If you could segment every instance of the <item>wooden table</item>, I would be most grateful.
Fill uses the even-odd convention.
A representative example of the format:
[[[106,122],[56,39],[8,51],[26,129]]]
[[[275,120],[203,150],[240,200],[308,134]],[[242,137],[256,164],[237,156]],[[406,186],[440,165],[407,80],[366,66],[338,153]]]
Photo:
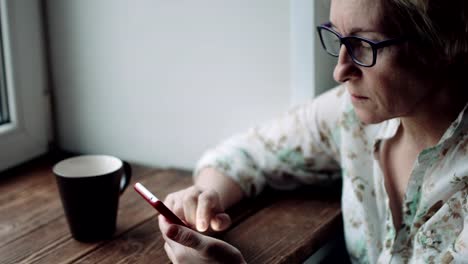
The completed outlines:
[[[163,249],[163,241],[157,225],[157,213],[130,188],[120,197],[117,230],[112,240],[95,243],[82,243],[74,240],[70,235],[61,205],[55,179],[50,169],[59,158],[47,156],[0,174],[0,263],[140,263],[170,263]],[[228,211],[233,219],[233,227],[219,237],[239,248],[248,263],[301,263],[341,230],[341,213],[339,201],[339,189],[302,189],[298,192],[278,192],[268,191],[255,200],[246,200]],[[190,172],[174,169],[160,169],[137,165],[133,165],[134,172],[132,182],[140,181],[161,197],[191,184]]]

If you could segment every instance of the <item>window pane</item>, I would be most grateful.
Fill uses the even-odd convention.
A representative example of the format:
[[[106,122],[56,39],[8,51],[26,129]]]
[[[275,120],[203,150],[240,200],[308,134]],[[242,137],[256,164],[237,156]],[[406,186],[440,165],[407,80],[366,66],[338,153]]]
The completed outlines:
[[[4,81],[3,75],[1,75],[0,78],[0,84],[1,82],[0,89],[0,125],[9,122],[9,116],[7,100],[6,88],[4,85],[5,82]]]
[[[6,123],[8,123],[10,120],[8,108],[8,99],[7,94],[5,73],[3,50],[3,41],[0,33],[0,125]]]

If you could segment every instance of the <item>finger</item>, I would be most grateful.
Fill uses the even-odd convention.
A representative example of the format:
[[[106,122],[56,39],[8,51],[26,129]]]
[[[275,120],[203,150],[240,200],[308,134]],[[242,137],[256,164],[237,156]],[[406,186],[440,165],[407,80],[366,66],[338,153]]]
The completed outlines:
[[[219,198],[218,194],[214,191],[207,191],[202,193],[201,193],[198,199],[198,205],[196,215],[196,226],[198,231],[203,232],[207,230],[210,222],[216,213],[218,213],[221,208],[219,202]]]
[[[198,203],[198,197],[200,193],[199,189],[194,188],[190,188],[186,193],[183,198],[183,209],[184,215],[186,222],[188,222],[190,226],[194,226],[195,224],[196,210]]]
[[[217,214],[211,221],[210,224],[212,229],[216,231],[223,231],[230,227],[231,223],[232,223],[231,219],[229,215],[225,213],[219,213],[221,214]]]
[[[163,204],[173,212],[180,217],[182,217],[181,216],[177,214],[181,214],[182,211],[180,206],[179,206],[180,208],[178,209],[176,209],[175,199],[173,194],[169,194],[163,202]],[[175,212],[178,211],[178,213]]]
[[[184,217],[182,203],[176,199],[176,197],[180,197],[180,193],[178,196],[177,193],[172,193],[174,194],[169,194],[164,201],[164,205],[180,218],[184,221]]]
[[[162,235],[163,235],[163,239],[165,240],[167,239],[166,235],[169,224],[169,223],[165,218],[164,216],[160,215],[158,215],[158,225]]]
[[[159,227],[162,235],[162,238],[167,242],[174,242],[169,238],[167,236],[168,232],[172,232],[169,230],[171,225],[173,225],[173,223],[169,222],[169,221],[165,216],[161,215],[159,215],[158,218]]]
[[[185,220],[186,220],[185,217],[182,201],[180,200],[175,200],[172,208],[171,209],[180,219]]]
[[[163,202],[168,208],[172,210],[174,209],[175,199],[173,194],[169,194],[165,199]]]
[[[191,229],[179,225],[171,224],[170,223],[165,234],[169,240],[165,241],[173,248],[182,245],[193,249],[197,251],[201,251],[204,249],[205,241],[206,240],[211,238],[206,237]]]
[[[167,242],[164,244],[164,248],[166,253],[168,257],[172,263],[177,263],[176,260],[175,255],[172,249]]]

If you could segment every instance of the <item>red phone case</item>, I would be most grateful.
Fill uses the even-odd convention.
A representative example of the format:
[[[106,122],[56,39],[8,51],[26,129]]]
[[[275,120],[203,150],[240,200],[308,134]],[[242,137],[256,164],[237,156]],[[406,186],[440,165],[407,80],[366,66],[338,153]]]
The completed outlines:
[[[166,207],[162,201],[161,201],[154,195],[141,184],[142,183],[137,182],[134,186],[134,189],[150,204],[160,213],[164,216],[172,223],[184,226],[186,226],[181,219],[174,214],[170,209]]]

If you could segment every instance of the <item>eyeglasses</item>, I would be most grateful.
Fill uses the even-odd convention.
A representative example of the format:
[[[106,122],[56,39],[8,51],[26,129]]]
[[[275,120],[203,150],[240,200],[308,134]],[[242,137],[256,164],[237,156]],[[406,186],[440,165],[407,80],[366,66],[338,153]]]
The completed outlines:
[[[377,50],[388,46],[398,44],[407,40],[403,37],[401,37],[377,42],[364,38],[356,36],[351,36],[343,37],[337,32],[331,28],[331,23],[327,23],[317,27],[318,32],[323,48],[331,55],[335,57],[339,56],[341,45],[345,45],[347,51],[353,62],[361,66],[367,67],[371,67],[375,65],[377,57]]]

